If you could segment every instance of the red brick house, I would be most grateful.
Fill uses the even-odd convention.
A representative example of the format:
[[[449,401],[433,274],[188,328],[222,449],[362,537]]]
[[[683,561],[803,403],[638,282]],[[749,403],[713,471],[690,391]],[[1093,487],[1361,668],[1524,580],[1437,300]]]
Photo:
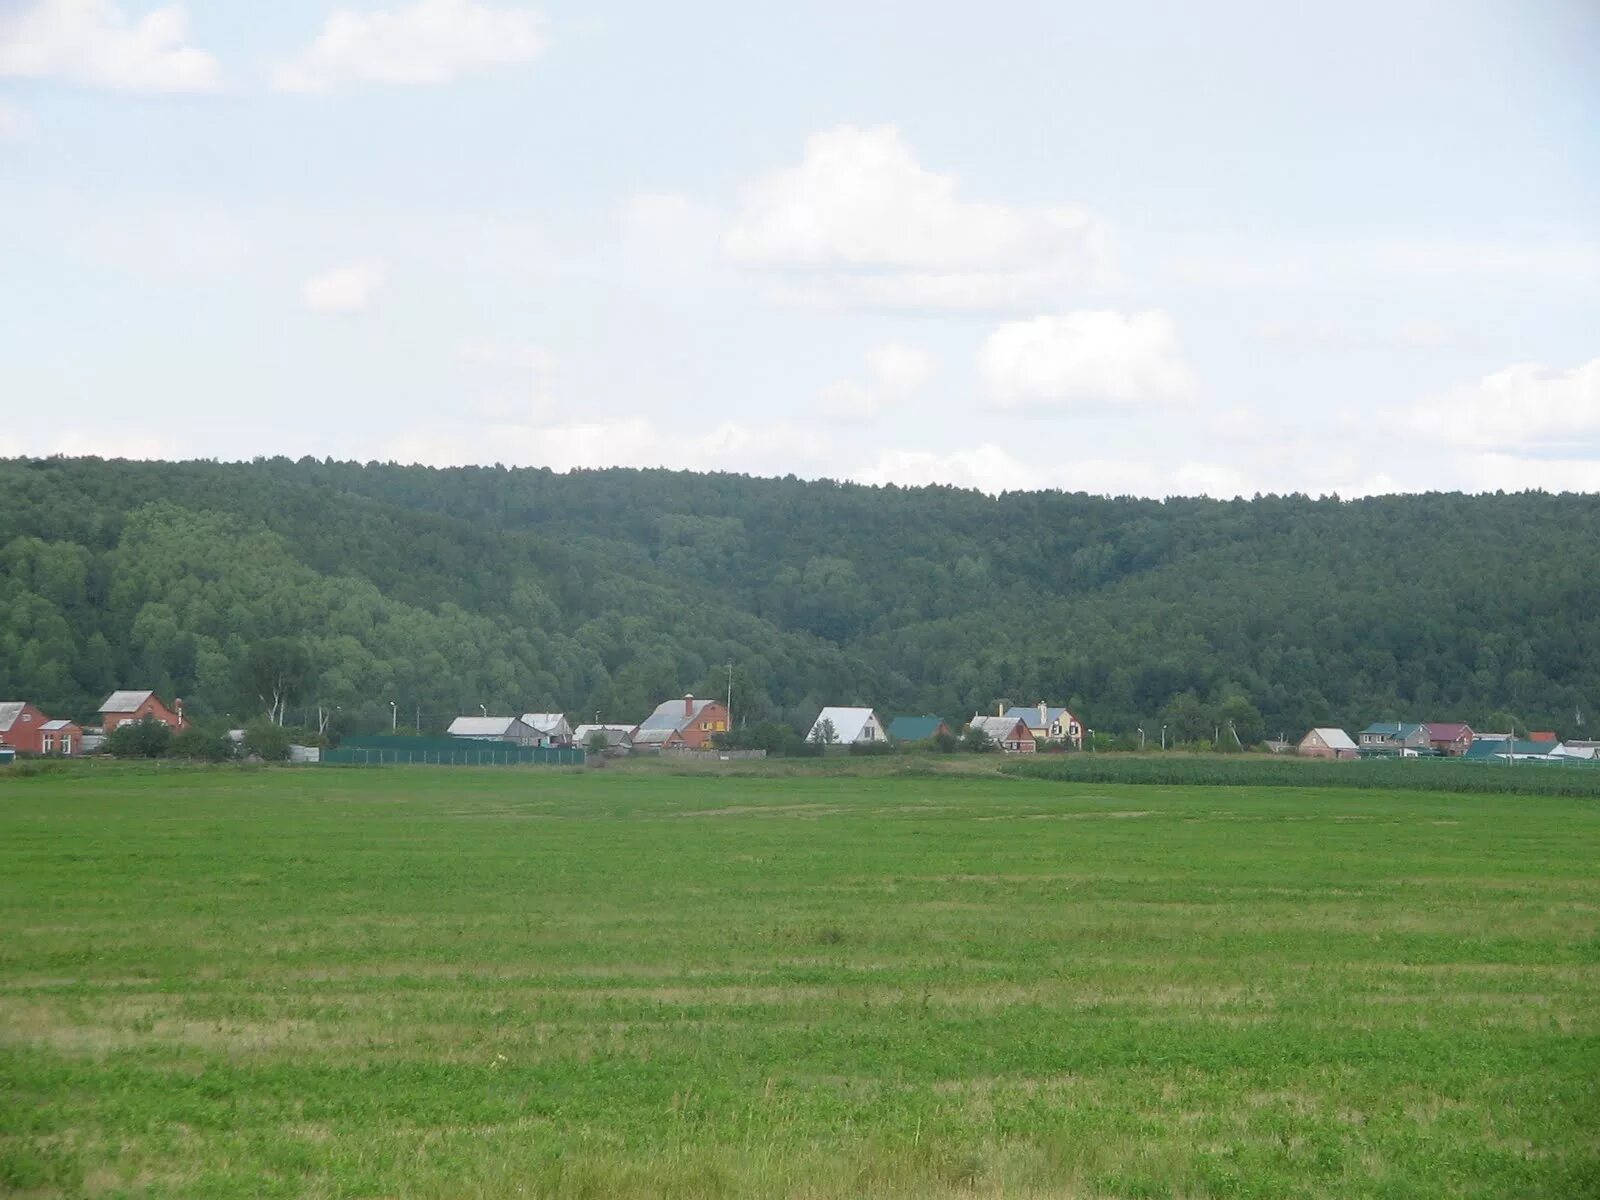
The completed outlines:
[[[1304,757],[1341,760],[1358,758],[1358,746],[1343,729],[1331,727],[1320,727],[1310,730],[1301,740],[1296,749],[1297,754]]]
[[[34,705],[25,701],[2,701],[0,705],[0,744],[27,754],[57,754],[70,755],[82,752],[82,729],[71,721],[50,718]]]
[[[985,716],[980,714],[974,716],[967,729],[981,729],[996,747],[1005,753],[1035,753],[1037,749],[1037,740],[1027,721],[1020,717],[1004,716]]]
[[[1430,722],[1425,725],[1431,747],[1441,754],[1449,756],[1463,756],[1470,748],[1475,735],[1466,723],[1446,723]]]
[[[46,721],[41,730],[40,752],[47,755],[54,754],[69,756],[82,753],[83,729],[73,722],[61,719]]]
[[[124,723],[150,718],[175,730],[183,729],[182,701],[178,700],[171,708],[152,691],[121,690],[112,693],[100,706],[100,715],[104,732],[107,736]]]
[[[41,753],[41,738],[43,726],[51,719],[32,703],[25,701],[0,701],[0,745],[8,746],[22,753],[36,754]]]
[[[636,745],[641,743],[640,733],[662,730],[672,730],[681,737],[683,746],[689,749],[702,749],[708,747],[713,736],[729,730],[729,715],[727,707],[722,702],[685,695],[682,699],[662,702],[636,730],[634,740]],[[642,743],[649,744],[652,739],[647,736]]]

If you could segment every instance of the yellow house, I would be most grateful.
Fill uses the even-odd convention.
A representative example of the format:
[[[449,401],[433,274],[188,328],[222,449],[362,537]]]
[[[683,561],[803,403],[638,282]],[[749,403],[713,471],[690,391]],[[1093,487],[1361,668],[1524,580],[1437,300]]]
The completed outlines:
[[[1080,720],[1064,706],[1052,706],[1041,700],[1037,705],[1005,707],[997,704],[997,715],[1024,721],[1038,742],[1054,741],[1070,743],[1074,748],[1082,749],[1084,728]]]

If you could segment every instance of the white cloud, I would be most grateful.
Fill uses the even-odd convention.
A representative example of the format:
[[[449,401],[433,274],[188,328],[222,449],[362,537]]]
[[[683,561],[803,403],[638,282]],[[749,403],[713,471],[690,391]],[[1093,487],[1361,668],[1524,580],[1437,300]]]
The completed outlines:
[[[493,459],[512,465],[545,466],[558,471],[611,466],[783,474],[803,464],[818,476],[829,443],[813,431],[787,424],[752,426],[730,421],[705,429],[673,424],[659,426],[643,416],[568,422],[492,424],[470,438],[433,429],[418,429],[390,440],[380,448],[380,457],[437,466],[469,464],[484,461],[486,444],[493,447]]]
[[[1474,489],[1514,491],[1539,490],[1554,492],[1600,492],[1600,459],[1565,459],[1531,458],[1499,453],[1463,455],[1457,465],[1468,486]]]
[[[1293,351],[1349,351],[1381,349],[1430,351],[1457,346],[1468,340],[1459,330],[1442,322],[1423,319],[1407,321],[1388,329],[1364,328],[1338,321],[1325,320],[1296,320],[1279,318],[1262,323],[1253,332],[1257,340]]]
[[[1418,431],[1455,445],[1504,450],[1587,443],[1600,437],[1600,357],[1566,371],[1555,371],[1538,364],[1517,364],[1484,377],[1475,385],[1423,400],[1411,411],[1411,425]]]
[[[822,415],[841,420],[866,420],[878,415],[887,408],[911,398],[925,387],[937,370],[937,363],[926,351],[901,343],[889,343],[870,350],[866,356],[869,380],[865,383],[849,380],[836,381],[823,388],[819,396]]]
[[[28,137],[32,131],[32,121],[24,111],[12,105],[0,101],[0,142],[19,141]]]
[[[537,345],[466,339],[455,346],[456,360],[473,368],[481,383],[493,385],[468,403],[474,414],[485,419],[502,423],[547,423],[560,417],[562,399],[556,383],[557,359],[548,349]]]
[[[1154,310],[1128,315],[1113,311],[1081,311],[1002,324],[989,336],[978,357],[989,398],[1000,408],[1019,408],[1051,403],[1102,402],[1121,404],[1176,401],[1192,394],[1195,387],[1193,374],[1181,352],[1173,323],[1163,311]]]
[[[214,57],[188,43],[187,19],[181,5],[159,8],[132,22],[111,0],[39,0],[0,10],[0,77],[57,78],[84,85],[134,92],[203,92],[219,88],[222,73]]]
[[[1476,242],[1427,239],[1312,241],[1236,246],[1177,247],[1168,257],[1170,268],[1181,282],[1212,288],[1286,290],[1327,287],[1330,283],[1370,283],[1374,281],[1472,281],[1523,280],[1553,284],[1592,284],[1600,280],[1600,244],[1546,237],[1531,237],[1516,241]]]
[[[351,84],[372,83],[413,85],[445,83],[472,69],[533,60],[544,48],[543,22],[537,14],[526,9],[493,7],[470,0],[419,0],[408,7],[370,12],[345,9],[333,11],[317,38],[297,57],[274,71],[273,86],[287,92],[320,92]]]
[[[1068,205],[1014,206],[957,199],[955,178],[923,169],[895,127],[843,127],[809,137],[801,165],[774,171],[754,181],[743,192],[741,208],[723,238],[724,252],[741,265],[807,274],[803,281],[786,280],[776,293],[780,299],[823,305],[848,304],[908,308],[987,308],[1022,304],[1059,291],[1103,281],[1109,271],[1109,234],[1103,222],[1086,210]]]
[[[849,477],[861,483],[876,485],[893,484],[910,487],[946,484],[977,489],[990,494],[1045,486],[1041,474],[992,442],[944,454],[918,450],[891,450],[884,453],[873,463],[850,472]]]
[[[308,309],[323,312],[353,312],[367,308],[386,280],[386,269],[383,263],[376,261],[348,263],[307,280],[302,290],[303,301]]]

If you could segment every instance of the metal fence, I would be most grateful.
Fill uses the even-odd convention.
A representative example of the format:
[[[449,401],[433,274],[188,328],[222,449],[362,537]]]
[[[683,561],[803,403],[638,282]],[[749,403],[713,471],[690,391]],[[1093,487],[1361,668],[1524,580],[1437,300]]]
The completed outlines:
[[[496,766],[515,765],[584,765],[585,750],[574,747],[528,747],[511,743],[441,737],[346,737],[338,747],[323,751],[321,758],[323,764]]]

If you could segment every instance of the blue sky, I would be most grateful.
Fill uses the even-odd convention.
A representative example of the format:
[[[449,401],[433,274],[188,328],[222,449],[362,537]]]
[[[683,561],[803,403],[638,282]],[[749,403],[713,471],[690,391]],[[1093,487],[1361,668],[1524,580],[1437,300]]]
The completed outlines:
[[[141,0],[0,0],[0,453],[240,458],[263,454],[555,466],[654,465],[893,482],[1163,495],[1600,488],[1600,8],[1588,0],[1325,5],[1130,3],[517,4],[488,0],[154,4]]]

